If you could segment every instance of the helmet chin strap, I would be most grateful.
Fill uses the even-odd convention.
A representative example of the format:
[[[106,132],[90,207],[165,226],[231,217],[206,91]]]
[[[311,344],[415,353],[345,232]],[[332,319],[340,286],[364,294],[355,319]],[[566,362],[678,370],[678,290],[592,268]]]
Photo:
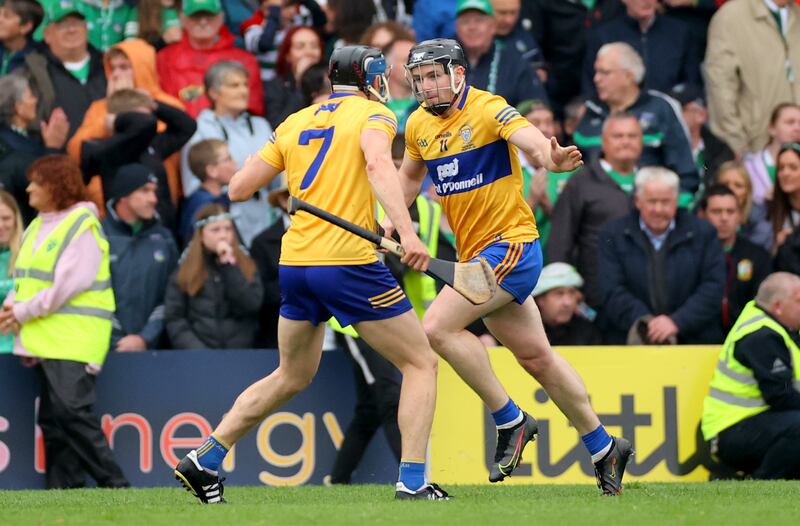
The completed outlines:
[[[379,85],[379,89],[377,90],[371,85],[366,87],[366,90],[375,97],[378,101],[382,103],[386,103],[391,97],[388,81],[385,75],[381,75],[377,78]]]

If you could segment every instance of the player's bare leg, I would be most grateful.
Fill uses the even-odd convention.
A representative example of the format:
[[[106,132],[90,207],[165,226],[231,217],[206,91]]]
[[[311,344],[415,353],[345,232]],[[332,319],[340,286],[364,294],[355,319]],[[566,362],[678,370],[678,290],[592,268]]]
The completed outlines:
[[[413,476],[419,484],[420,468],[424,473],[424,462],[434,414],[436,397],[437,358],[431,348],[413,309],[392,318],[381,320],[360,322],[354,326],[361,337],[373,348],[398,368],[403,376],[398,411],[398,424],[402,439],[401,482],[404,477],[403,469],[413,469],[418,472]],[[448,495],[435,485],[425,486],[424,497],[430,499],[432,496],[445,499]],[[401,491],[399,482],[397,497],[406,498],[414,494]]]
[[[314,325],[307,321],[297,321],[279,317],[278,338],[280,362],[278,368],[266,377],[254,383],[239,395],[230,411],[224,416],[222,421],[205,443],[182,459],[174,471],[177,479],[203,503],[223,503],[223,487],[218,475],[218,467],[231,447],[253,427],[259,423],[270,413],[307,387],[316,373],[320,362],[324,332],[324,324]]]

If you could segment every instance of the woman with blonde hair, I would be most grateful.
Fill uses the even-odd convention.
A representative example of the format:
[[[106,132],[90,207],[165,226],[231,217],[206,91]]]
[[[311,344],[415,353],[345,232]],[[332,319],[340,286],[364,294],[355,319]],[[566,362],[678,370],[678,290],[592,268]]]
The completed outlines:
[[[253,346],[256,332],[263,291],[255,263],[240,246],[232,219],[224,207],[218,204],[208,204],[197,213],[194,234],[184,254],[177,271],[170,280],[165,297],[165,314],[167,330],[174,349],[245,349]]]
[[[0,296],[4,300],[14,286],[13,274],[15,262],[20,247],[23,229],[22,217],[16,201],[12,195],[5,191],[0,190]],[[0,353],[12,353],[14,338],[13,333],[0,337]]]
[[[728,161],[721,164],[715,181],[728,187],[736,196],[740,210],[742,223],[738,234],[768,251],[771,250],[773,239],[772,229],[766,218],[766,205],[754,203],[753,190],[749,173],[743,163],[738,161]]]

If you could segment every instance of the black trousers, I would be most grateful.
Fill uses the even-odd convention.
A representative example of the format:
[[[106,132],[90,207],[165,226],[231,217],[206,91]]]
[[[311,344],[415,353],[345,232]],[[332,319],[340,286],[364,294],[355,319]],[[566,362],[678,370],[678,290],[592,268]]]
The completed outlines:
[[[38,419],[44,437],[46,461],[46,484],[48,488],[76,488],[85,486],[85,473],[89,474],[96,482],[99,487],[125,487],[130,486],[115,460],[102,430],[98,416],[94,413],[92,407],[95,401],[95,376],[87,373],[83,363],[66,360],[46,360],[36,367],[41,381],[41,394]]]
[[[397,368],[366,344],[363,339],[337,334],[337,341],[345,350],[353,361],[357,401],[353,419],[346,429],[342,445],[338,452],[331,474],[331,484],[348,484],[368,445],[379,428],[383,427],[386,438],[393,453],[399,462],[401,454],[401,437],[397,421],[397,417],[402,376]]]
[[[718,456],[723,463],[756,479],[800,479],[800,409],[791,411],[767,411],[749,418],[721,432],[718,437]]]

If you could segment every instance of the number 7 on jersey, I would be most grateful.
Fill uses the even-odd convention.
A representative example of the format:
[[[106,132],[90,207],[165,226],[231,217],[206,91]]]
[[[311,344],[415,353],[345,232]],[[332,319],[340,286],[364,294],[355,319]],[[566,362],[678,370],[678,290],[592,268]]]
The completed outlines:
[[[305,130],[300,133],[298,144],[304,146],[309,145],[312,140],[322,139],[322,144],[319,151],[306,172],[300,186],[301,191],[308,188],[312,183],[317,174],[332,143],[335,126],[329,128]]]

